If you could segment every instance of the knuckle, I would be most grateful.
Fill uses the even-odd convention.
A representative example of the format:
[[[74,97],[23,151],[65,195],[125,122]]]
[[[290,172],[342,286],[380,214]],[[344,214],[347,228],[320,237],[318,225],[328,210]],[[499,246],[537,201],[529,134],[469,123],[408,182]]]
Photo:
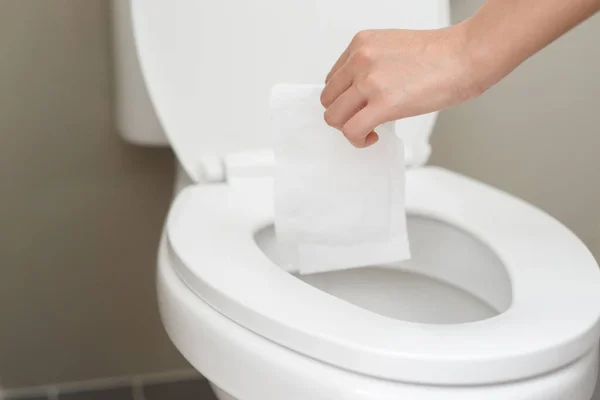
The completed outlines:
[[[344,126],[340,129],[344,137],[352,143],[355,143],[359,141],[359,138],[357,132],[350,127],[348,126]]]
[[[327,107],[329,106],[328,102],[329,103],[327,94],[324,92],[322,92],[320,96],[320,100],[321,104],[325,107]]]
[[[368,40],[368,38],[372,36],[373,32],[372,30],[363,30],[361,31],[360,31],[354,36],[353,41],[354,44],[361,44]]]
[[[324,113],[324,119],[327,124],[332,127],[336,127],[337,125],[337,120],[335,116],[330,110],[331,109],[327,109]]]
[[[363,76],[362,81],[362,86],[367,89],[367,92],[373,94],[383,93],[384,87],[384,83],[379,74],[375,73],[368,73]]]
[[[373,52],[371,48],[367,46],[360,46],[352,55],[352,61],[355,66],[364,67],[368,67],[372,63],[374,56]]]

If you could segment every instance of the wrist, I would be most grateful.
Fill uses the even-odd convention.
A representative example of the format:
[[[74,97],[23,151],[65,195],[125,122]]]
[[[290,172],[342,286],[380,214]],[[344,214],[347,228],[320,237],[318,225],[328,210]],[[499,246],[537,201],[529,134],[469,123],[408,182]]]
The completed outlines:
[[[522,62],[515,46],[509,46],[510,38],[500,38],[499,41],[495,39],[490,31],[485,29],[486,21],[479,21],[476,15],[454,26],[459,45],[458,53],[464,70],[465,78],[474,92],[478,95],[483,93],[500,81]]]

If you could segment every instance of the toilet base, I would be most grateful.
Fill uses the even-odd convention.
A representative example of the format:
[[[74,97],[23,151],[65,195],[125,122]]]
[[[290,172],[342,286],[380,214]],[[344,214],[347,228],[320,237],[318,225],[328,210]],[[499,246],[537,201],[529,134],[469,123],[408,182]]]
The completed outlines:
[[[160,246],[157,278],[160,313],[166,330],[175,345],[193,366],[211,382],[219,400],[389,400],[401,398],[427,400],[592,400],[598,369],[598,345],[568,366],[541,376],[510,383],[482,386],[428,386],[388,381],[349,372],[300,355],[247,330],[219,313],[203,301],[186,286],[173,269],[164,239]]]
[[[210,385],[215,395],[218,400],[243,400],[232,396],[214,384],[215,383],[210,382]],[[568,400],[597,400],[593,393],[590,392],[590,389],[582,388],[582,390],[578,391],[581,396],[575,394],[574,397],[569,397]],[[519,400],[536,400],[540,397],[520,397]],[[562,397],[561,400],[566,399],[566,397]],[[552,399],[559,399],[559,397],[556,397]],[[591,390],[593,391],[593,386]],[[597,392],[600,393],[600,390]]]

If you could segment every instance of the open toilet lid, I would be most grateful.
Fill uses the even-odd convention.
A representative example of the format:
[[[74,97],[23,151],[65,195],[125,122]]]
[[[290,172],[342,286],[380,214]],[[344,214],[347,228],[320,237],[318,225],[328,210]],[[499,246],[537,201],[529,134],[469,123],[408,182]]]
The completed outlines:
[[[185,170],[194,181],[200,181],[203,165],[212,160],[222,159],[228,153],[271,147],[271,138],[268,103],[270,88],[277,83],[322,83],[331,66],[359,30],[385,28],[424,29],[440,28],[449,25],[448,0],[415,1],[411,0],[369,0],[368,5],[362,0],[330,0],[326,1],[276,0],[249,1],[245,0],[199,1],[132,0],[134,34],[141,66],[151,99],[168,138]],[[414,121],[406,120],[406,124],[433,124],[436,116],[430,115]],[[424,138],[408,138],[409,142],[427,141],[431,129],[421,129]]]

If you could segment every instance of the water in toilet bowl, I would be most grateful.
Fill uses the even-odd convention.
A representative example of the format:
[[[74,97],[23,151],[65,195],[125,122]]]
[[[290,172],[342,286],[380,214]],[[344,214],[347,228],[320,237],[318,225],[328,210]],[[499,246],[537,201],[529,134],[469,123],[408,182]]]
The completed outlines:
[[[299,277],[305,282],[321,290],[372,312],[396,319],[412,322],[434,324],[453,324],[471,322],[486,319],[498,315],[498,312],[489,305],[466,291],[439,280],[415,273],[382,267],[369,267],[362,269],[350,270],[304,276]]]
[[[409,261],[386,265],[377,265],[351,270],[328,272],[305,276],[294,274],[298,279],[318,289],[369,311],[392,318],[412,322],[434,324],[455,324],[472,322],[491,318],[500,314],[508,309],[512,300],[511,284],[507,273],[498,257],[485,245],[472,236],[449,224],[425,216],[409,215],[408,226],[413,244],[413,258]],[[285,255],[277,245],[272,225],[257,232],[255,239],[260,248],[278,265],[285,265]]]

